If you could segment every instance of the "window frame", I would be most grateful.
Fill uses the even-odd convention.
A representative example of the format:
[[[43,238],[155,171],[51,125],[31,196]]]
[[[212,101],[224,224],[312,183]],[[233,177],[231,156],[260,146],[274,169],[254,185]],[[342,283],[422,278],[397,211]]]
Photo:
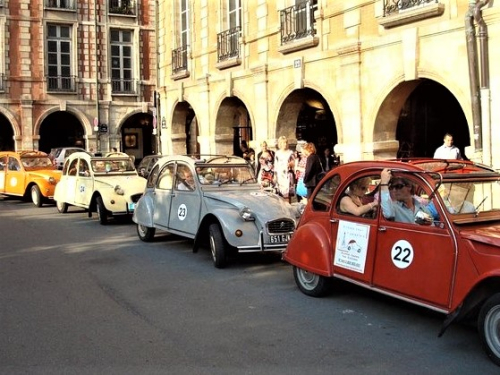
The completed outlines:
[[[135,75],[134,66],[135,68],[134,54],[135,46],[134,41],[135,33],[133,29],[123,28],[114,28],[110,28],[109,39],[110,46],[109,50],[110,60],[110,75],[112,87],[112,94],[136,94],[135,81]],[[113,65],[115,57],[119,62],[119,67],[115,68]],[[127,32],[130,36],[129,41],[124,41],[124,36]],[[113,33],[117,32],[119,37],[117,41],[113,39]],[[124,50],[126,48],[130,49],[129,55],[125,56]],[[125,66],[124,62],[127,58],[129,61],[129,67]],[[118,47],[118,55],[115,55],[113,50]],[[117,70],[119,73],[119,77],[115,77],[114,74]],[[130,73],[130,77],[126,77],[125,71]]]

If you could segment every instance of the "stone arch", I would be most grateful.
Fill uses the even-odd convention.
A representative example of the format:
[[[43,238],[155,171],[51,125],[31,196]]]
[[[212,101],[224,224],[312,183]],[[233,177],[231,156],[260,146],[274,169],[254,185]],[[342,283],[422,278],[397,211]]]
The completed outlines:
[[[276,118],[275,137],[284,136],[289,140],[289,144],[293,149],[298,144],[302,142],[313,142],[316,146],[318,153],[322,153],[325,148],[332,150],[337,141],[337,125],[328,101],[321,92],[310,86],[302,88],[290,90],[291,86],[289,86],[287,95],[280,96],[278,110],[275,114]]]
[[[447,132],[451,132],[455,134],[463,149],[470,144],[470,131],[463,107],[457,99],[454,93],[446,86],[438,81],[422,77],[416,80],[406,81],[400,80],[385,92],[386,96],[381,101],[374,117],[373,138],[373,157],[378,158],[411,157],[432,157],[434,151],[442,142],[442,135]]]
[[[216,153],[225,154],[233,154],[240,155],[240,150],[239,145],[242,140],[249,142],[253,137],[253,133],[254,129],[250,112],[246,103],[237,96],[221,96],[218,101],[218,105],[214,106],[215,113],[214,120],[214,137]]]
[[[19,125],[19,123],[16,118],[9,110],[5,108],[0,106],[0,114],[4,115],[6,119],[10,122],[14,135],[14,137],[18,137],[21,136],[21,129]]]
[[[73,115],[78,119],[84,130],[86,135],[92,134],[93,128],[91,122],[88,118],[85,113],[76,108],[68,107],[64,110],[59,107],[51,107],[42,113],[36,121],[34,128],[34,134],[39,135],[40,133],[40,128],[45,119],[50,115],[56,112],[61,112],[59,111],[67,112]]]
[[[171,128],[170,136],[172,144],[172,152],[175,154],[198,154],[200,151],[200,146],[198,142],[199,130],[197,113],[189,101],[176,101],[172,109]]]

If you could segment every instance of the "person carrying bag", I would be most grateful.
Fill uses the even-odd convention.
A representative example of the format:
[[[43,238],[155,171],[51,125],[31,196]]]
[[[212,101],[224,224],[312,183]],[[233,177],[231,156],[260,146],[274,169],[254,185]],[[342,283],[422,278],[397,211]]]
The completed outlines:
[[[318,178],[322,173],[324,177],[324,170],[319,157],[316,153],[316,149],[313,143],[309,142],[303,147],[303,151],[301,151],[307,155],[307,160],[304,174],[303,175],[303,182],[307,190],[307,198],[309,198],[316,186],[318,182]]]

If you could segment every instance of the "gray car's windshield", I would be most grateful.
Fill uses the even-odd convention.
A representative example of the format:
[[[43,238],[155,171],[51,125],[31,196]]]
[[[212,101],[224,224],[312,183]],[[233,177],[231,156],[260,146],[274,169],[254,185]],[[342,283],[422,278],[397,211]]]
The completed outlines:
[[[218,184],[216,185],[229,184],[233,184],[256,183],[256,181],[253,169],[248,165],[233,165],[229,164],[227,165],[207,166],[197,167],[197,175],[201,184],[205,185]]]

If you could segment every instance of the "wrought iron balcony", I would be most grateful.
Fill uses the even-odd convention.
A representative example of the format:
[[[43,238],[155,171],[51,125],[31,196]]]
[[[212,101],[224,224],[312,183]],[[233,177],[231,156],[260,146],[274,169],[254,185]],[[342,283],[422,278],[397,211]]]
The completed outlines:
[[[428,4],[435,3],[439,3],[439,0],[384,0],[384,17],[391,15],[396,14],[402,11],[409,10],[415,8],[424,6]]]
[[[187,70],[187,50],[188,48],[189,47],[185,46],[172,50],[172,73],[175,74]]]
[[[76,92],[76,80],[74,76],[47,76],[47,92]]]
[[[60,9],[69,10],[76,10],[76,7],[75,0],[45,0],[45,4],[44,2],[46,8]]]
[[[131,15],[136,15],[137,13],[136,1],[132,0],[110,0],[109,3],[109,14]]]
[[[112,82],[112,93],[117,94],[136,94],[136,81],[131,79],[114,79],[113,77]]]
[[[240,57],[240,42],[239,40],[241,31],[241,27],[237,26],[239,27],[232,28],[222,32],[217,35],[217,42],[218,62],[219,62],[231,59],[235,59]]]
[[[314,27],[314,10],[316,6],[314,0],[308,0],[280,11],[281,37],[281,45],[309,36],[313,36],[317,33]]]

